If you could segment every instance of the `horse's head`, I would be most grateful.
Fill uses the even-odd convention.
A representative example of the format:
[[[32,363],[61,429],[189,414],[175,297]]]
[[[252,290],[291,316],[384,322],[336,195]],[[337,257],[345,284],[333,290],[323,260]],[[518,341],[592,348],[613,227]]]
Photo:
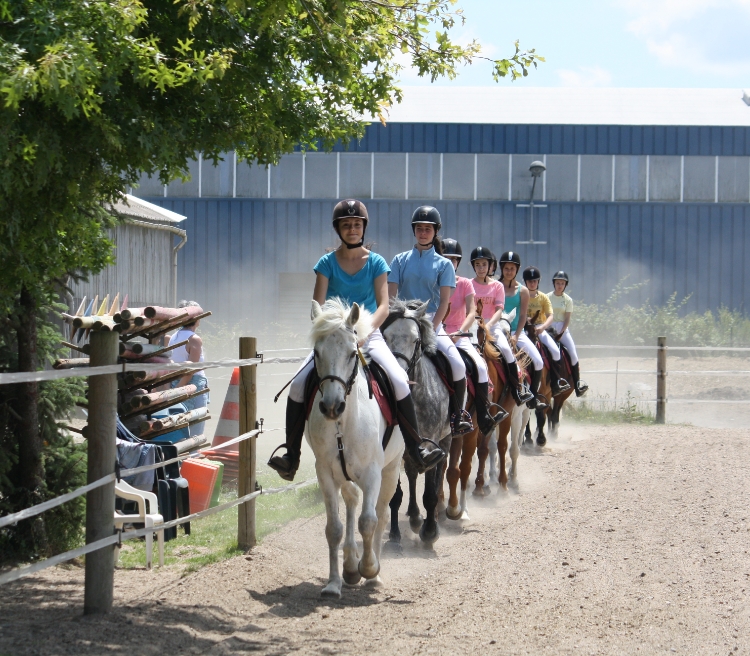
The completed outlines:
[[[314,345],[315,364],[320,380],[320,390],[323,398],[318,407],[326,418],[333,420],[338,419],[346,408],[346,398],[355,381],[358,367],[358,341],[367,337],[372,330],[370,314],[355,303],[350,307],[338,299],[330,299],[321,307],[316,301],[312,301],[312,318],[311,339]]]
[[[532,317],[527,315],[526,325],[525,323],[524,329],[528,336],[532,341],[532,342],[537,340],[537,336],[536,332],[535,327],[538,321],[541,311],[537,310]]]
[[[425,315],[428,304],[417,301],[404,301],[398,298],[390,299],[390,309],[389,316],[381,327],[385,341],[403,368],[408,372],[423,352],[435,353],[436,345],[436,337],[432,323]]]

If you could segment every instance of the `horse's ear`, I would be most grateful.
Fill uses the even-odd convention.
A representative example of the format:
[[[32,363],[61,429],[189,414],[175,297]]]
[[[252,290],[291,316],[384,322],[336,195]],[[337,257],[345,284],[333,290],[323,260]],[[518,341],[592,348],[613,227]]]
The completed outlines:
[[[312,300],[311,315],[311,320],[315,320],[322,313],[322,309],[320,305],[316,300]]]
[[[484,300],[480,299],[476,301],[476,315],[481,318],[483,311],[483,301]]]
[[[352,304],[350,312],[347,318],[347,324],[351,327],[355,326],[359,320],[360,316],[360,307],[356,302]]]
[[[507,319],[508,319],[509,323],[512,323],[516,316],[517,312],[515,306],[510,313],[506,315]]]
[[[420,319],[425,315],[429,302],[424,302],[417,307],[415,308],[414,313],[416,317],[416,318]]]

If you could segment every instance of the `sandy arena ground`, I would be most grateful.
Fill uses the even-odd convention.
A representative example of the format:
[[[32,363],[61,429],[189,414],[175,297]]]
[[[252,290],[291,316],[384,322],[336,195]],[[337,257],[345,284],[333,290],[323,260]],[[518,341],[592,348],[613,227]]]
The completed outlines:
[[[328,572],[323,516],[294,522],[270,537],[249,556],[235,558],[181,578],[177,568],[151,571],[117,571],[115,611],[104,617],[81,616],[83,571],[78,567],[55,568],[4,588],[0,600],[0,654],[130,654],[341,653],[657,654],[741,654],[750,652],[750,509],[750,429],[722,430],[677,426],[653,427],[575,427],[568,424],[558,441],[520,457],[520,493],[496,494],[484,501],[470,500],[470,523],[442,523],[442,537],[431,551],[416,542],[403,515],[404,554],[383,559],[383,590],[345,589],[340,603],[318,598]]]

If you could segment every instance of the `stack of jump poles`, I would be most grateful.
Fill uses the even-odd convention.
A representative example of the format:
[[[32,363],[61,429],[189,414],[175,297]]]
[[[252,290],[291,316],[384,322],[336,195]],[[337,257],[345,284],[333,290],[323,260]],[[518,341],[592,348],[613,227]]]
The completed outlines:
[[[187,340],[165,346],[160,343],[165,335],[210,315],[199,307],[173,308],[154,306],[127,308],[127,294],[120,305],[118,293],[110,307],[108,295],[99,305],[97,296],[87,304],[84,297],[75,315],[63,314],[63,318],[70,327],[70,342],[63,342],[64,346],[88,356],[90,349],[88,338],[91,332],[116,332],[120,334],[119,362],[156,364],[170,362],[169,351],[187,344]],[[118,375],[118,414],[127,428],[141,439],[150,440],[170,432],[210,419],[207,408],[201,408],[160,419],[152,419],[151,414],[205,393],[209,389],[199,390],[192,384],[171,388],[170,383],[192,374],[190,369],[183,370],[129,371]],[[89,367],[89,357],[56,360],[54,369]],[[208,441],[204,435],[177,442],[178,454],[204,445]]]

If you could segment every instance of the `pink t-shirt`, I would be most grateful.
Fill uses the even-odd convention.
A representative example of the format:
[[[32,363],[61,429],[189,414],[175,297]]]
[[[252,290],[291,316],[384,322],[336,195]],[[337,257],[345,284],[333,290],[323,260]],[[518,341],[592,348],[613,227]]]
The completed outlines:
[[[445,327],[447,333],[457,332],[460,328],[466,318],[466,297],[474,294],[474,290],[471,280],[456,275],[456,286],[452,294],[450,301],[450,311],[444,321]]]
[[[475,293],[475,301],[483,300],[482,318],[488,320],[495,314],[497,306],[504,306],[505,298],[505,292],[502,284],[498,281],[489,279],[489,284],[482,284],[473,279],[472,282]]]

